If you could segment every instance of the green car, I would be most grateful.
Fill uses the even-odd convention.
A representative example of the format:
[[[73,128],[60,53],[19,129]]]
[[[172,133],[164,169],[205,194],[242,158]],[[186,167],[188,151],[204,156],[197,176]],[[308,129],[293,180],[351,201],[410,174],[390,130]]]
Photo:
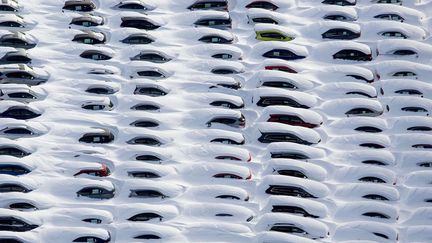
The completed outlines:
[[[276,30],[264,30],[262,31],[256,31],[256,38],[257,40],[268,41],[290,41],[294,39],[294,37],[288,36],[280,31]]]

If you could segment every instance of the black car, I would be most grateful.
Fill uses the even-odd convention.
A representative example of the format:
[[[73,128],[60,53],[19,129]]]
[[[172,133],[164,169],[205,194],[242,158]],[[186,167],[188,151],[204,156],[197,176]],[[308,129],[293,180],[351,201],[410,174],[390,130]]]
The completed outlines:
[[[162,159],[157,156],[148,154],[140,154],[142,155],[138,155],[134,158],[138,161],[145,161],[160,162]]]
[[[280,88],[294,90],[298,89],[298,87],[290,82],[286,81],[266,81],[262,83],[263,88],[264,87],[269,87]]]
[[[72,40],[72,41],[80,43],[94,45],[99,44],[103,44],[106,42],[106,38],[105,34],[101,33],[94,32],[88,31],[88,32],[81,34],[76,34]],[[98,34],[100,34],[104,37],[99,36]]]
[[[387,13],[389,14],[381,14],[374,16],[374,18],[379,19],[387,20],[391,20],[403,22],[405,19],[399,15],[397,14],[391,13]]]
[[[356,1],[351,2],[346,0],[325,0],[321,3],[326,4],[332,5],[347,6],[354,6],[356,5]]]
[[[265,107],[270,106],[280,105],[284,106],[288,106],[292,107],[297,108],[309,109],[311,107],[302,104],[290,98],[286,97],[280,97],[274,96],[276,97],[270,96],[262,96],[264,97],[260,97],[259,101],[257,102],[257,106]]]
[[[363,198],[373,200],[384,201],[388,201],[390,200],[386,197],[378,194],[367,194],[361,197]]]
[[[24,202],[17,202],[9,205],[9,209],[13,210],[24,211],[34,211],[39,209],[34,205],[30,203]]]
[[[22,127],[8,127],[6,128],[1,130],[1,132],[3,135],[7,135],[12,136],[16,138],[20,138],[21,137],[34,135],[36,134],[32,131],[26,128]]]
[[[19,5],[15,2],[17,1],[1,1],[0,4],[0,11],[11,12],[18,12],[19,10]]]
[[[16,192],[27,193],[32,191],[32,190],[25,187],[21,185],[14,183],[2,183],[4,184],[0,184],[0,193]]]
[[[153,37],[151,37],[147,34],[143,33],[138,33],[140,34],[132,34],[125,38],[126,39],[121,40],[122,43],[129,44],[149,44],[155,41]]]
[[[268,194],[273,195],[290,196],[306,198],[317,198],[303,189],[298,187],[292,186],[272,185],[270,185],[268,189],[265,192]]]
[[[149,8],[143,4],[139,2],[121,2],[114,7],[121,10],[129,10],[144,11],[151,10],[151,8]]]
[[[81,221],[93,224],[101,224],[102,222],[102,220],[98,218],[88,218],[84,219]]]
[[[306,174],[298,170],[281,169],[278,170],[274,172],[278,173],[277,174],[285,176],[288,176],[300,178],[306,179],[309,177]]]
[[[271,24],[275,24],[277,25],[278,23],[279,22],[273,19],[274,18],[266,17],[256,17],[251,19],[251,21],[254,23],[262,23]]]
[[[128,174],[128,176],[136,178],[143,178],[150,179],[158,178],[162,177],[158,174],[154,172],[148,171],[129,171]]]
[[[147,145],[148,146],[160,146],[163,144],[158,140],[156,139],[151,137],[141,136],[140,137],[136,137],[126,142],[129,144]]]
[[[322,38],[327,39],[350,40],[355,39],[360,37],[361,34],[360,33],[356,33],[350,30],[341,28],[334,28],[336,29],[331,29],[327,31],[322,34]]]
[[[220,29],[224,30],[232,28],[232,21],[230,18],[224,19],[226,18],[205,18],[207,19],[202,19],[195,22],[195,26],[200,26],[212,28]]]
[[[372,60],[372,56],[371,54],[367,54],[357,50],[349,49],[344,49],[334,54],[333,57],[335,59],[351,60],[356,61],[370,61]]]
[[[288,142],[302,144],[306,145],[310,145],[315,144],[302,139],[295,135],[290,133],[284,133],[270,132],[268,133],[262,133],[262,134],[258,139],[259,142],[264,143],[283,142]]]
[[[75,242],[84,242],[89,243],[87,242],[96,243],[108,243],[110,242],[110,238],[106,239],[107,240],[98,237],[92,236],[84,236],[82,237],[76,238],[76,239],[72,241]]]
[[[12,216],[1,216],[0,219],[0,231],[4,231],[23,232],[30,231],[40,226],[38,225],[30,224],[22,220]],[[0,242],[4,242],[5,241],[0,241]]]
[[[157,235],[153,234],[142,234],[144,235],[139,235],[134,237],[134,239],[141,239],[148,240],[157,239],[161,239],[161,237]]]
[[[137,104],[131,107],[132,110],[145,111],[156,111],[160,110],[160,107],[154,104],[146,103],[141,103]]]
[[[80,54],[80,57],[87,59],[89,59],[97,61],[108,60],[112,58],[113,57],[109,54],[105,52],[97,50],[87,50]]]
[[[382,129],[376,127],[370,126],[362,126],[358,127],[353,130],[358,131],[369,133],[379,133],[383,131]]]
[[[211,70],[211,73],[216,74],[225,75],[232,74],[236,74],[240,73],[239,71],[235,70],[236,69],[221,67],[223,68],[215,68]]]
[[[2,113],[0,113],[0,118],[11,118],[19,120],[26,120],[35,118],[40,116],[41,114],[36,113],[26,107],[17,106],[15,107],[10,107],[5,111]]]
[[[231,109],[240,109],[244,107],[244,106],[243,102],[241,105],[237,105],[231,102],[226,101],[222,101],[216,100],[218,101],[214,101],[210,103],[211,106],[224,107]]]
[[[223,11],[227,11],[228,9],[228,1],[226,0],[197,0],[197,1],[188,7],[187,9],[194,11],[195,10],[208,10]]]
[[[86,27],[92,27],[99,26],[104,24],[104,20],[103,17],[92,15],[82,15],[84,16],[74,17],[70,23],[70,25],[74,25]]]
[[[241,142],[238,142],[234,140],[227,138],[216,138],[214,139],[213,139],[209,142],[214,143],[230,144],[233,145],[243,145],[245,142],[244,138]]]
[[[136,72],[139,77],[142,77],[150,79],[163,79],[167,77],[166,74],[163,73],[163,71],[157,68],[154,68],[154,69],[138,71]],[[131,78],[135,77],[131,75],[130,78]]]
[[[26,64],[31,63],[32,59],[30,58],[25,50],[19,50],[15,51],[7,52],[0,60],[0,64]]]
[[[398,38],[407,39],[408,37],[408,36],[401,32],[395,31],[388,31],[381,33],[381,36],[394,38]]]
[[[10,164],[0,164],[0,174],[5,174],[9,175],[16,176],[27,174],[31,172],[30,170],[20,165]]]
[[[282,158],[289,159],[302,160],[306,160],[310,159],[310,157],[301,153],[291,152],[271,152],[270,154],[271,158]]]
[[[384,113],[381,111],[376,111],[368,108],[364,108],[360,107],[362,108],[354,108],[350,110],[345,113],[348,117],[353,116],[363,116],[374,117],[382,115]]]
[[[79,140],[79,142],[90,143],[99,143],[97,144],[109,143],[113,141],[114,141],[114,135],[110,132],[106,130],[105,132],[101,133],[87,133],[82,136]]]
[[[213,123],[218,123],[223,124],[236,128],[242,128],[245,126],[246,122],[244,115],[243,114],[239,117],[216,117],[212,119],[206,123],[208,127],[211,127]]]
[[[227,39],[223,37],[216,35],[206,35],[202,37],[198,40],[198,41],[206,43],[221,44],[229,44],[233,43],[233,39]]]
[[[298,215],[303,217],[318,218],[320,217],[309,213],[304,209],[303,208],[298,206],[284,205],[272,205],[272,210],[270,211],[277,213],[285,213]]]
[[[273,11],[278,9],[279,7],[272,3],[268,1],[263,1],[257,0],[259,1],[254,1],[246,5],[245,7],[249,9],[252,8],[259,8]]]
[[[326,20],[341,21],[353,21],[357,20],[353,18],[345,15],[339,14],[329,14],[331,15],[326,15],[326,16],[322,18]]]
[[[145,95],[149,96],[154,97],[164,96],[168,94],[164,91],[158,88],[154,87],[136,87],[134,94]]]
[[[110,199],[114,197],[114,189],[112,190],[108,190],[104,188],[98,187],[86,187],[77,192],[77,197],[81,197],[79,196],[86,197],[96,199]]]
[[[380,178],[373,176],[364,176],[366,177],[359,178],[358,181],[364,182],[375,183],[386,183],[386,181]]]
[[[115,89],[108,86],[92,86],[85,90],[85,92],[86,92],[94,94],[108,95],[113,94],[117,92]]]
[[[125,17],[121,18],[122,24],[119,26],[124,28],[126,27],[130,28],[134,28],[146,30],[154,30],[159,28],[162,27],[158,25],[153,22],[149,19],[144,17]]]
[[[20,32],[14,32],[10,34],[6,34],[0,37],[0,46],[10,47],[28,49],[34,48],[37,44],[29,40],[28,39],[24,34]]]
[[[90,0],[70,0],[66,1],[63,7],[64,10],[67,10],[81,12],[89,12],[94,10],[95,8],[96,10],[96,5]]]
[[[142,61],[146,61],[156,63],[165,63],[171,61],[171,58],[170,58],[162,53],[155,51],[144,51],[146,52],[142,52],[135,56],[129,59],[133,60]]]
[[[21,158],[30,155],[31,153],[25,151],[17,147],[13,146],[0,146],[0,156],[4,155],[18,157],[16,158]]]
[[[289,50],[283,49],[274,49],[272,50],[267,52],[262,55],[264,57],[270,58],[274,58],[286,60],[295,60],[307,58],[304,56],[298,55],[293,52]]]
[[[156,121],[142,119],[140,120],[135,121],[130,124],[131,126],[140,127],[144,127],[148,128],[153,127],[158,127],[159,125],[159,123],[155,122]]]
[[[87,103],[82,105],[81,108],[87,110],[94,110],[92,111],[101,110],[105,110],[105,109],[109,110],[113,108],[114,105],[111,101],[107,104],[91,103]]]
[[[310,234],[306,231],[301,228],[294,225],[295,224],[287,223],[289,224],[283,223],[276,223],[268,230],[273,231],[291,234],[301,236],[299,237],[304,237],[314,239],[321,238],[323,237],[318,237],[310,236]]]
[[[128,219],[130,221],[149,221],[155,219],[159,219],[157,220],[162,221],[163,218],[164,217],[156,213],[150,212],[146,212],[148,213],[143,213],[137,214],[133,216]]]
[[[0,242],[5,243],[25,243],[25,242],[18,239],[15,238],[17,237],[0,237]],[[1,7],[0,5],[0,12],[2,8]]]
[[[169,197],[165,195],[159,191],[150,189],[139,189],[137,190],[131,190],[129,196],[129,197],[142,198],[159,198],[164,199]]]
[[[231,59],[234,57],[231,54],[227,53],[218,53],[216,54],[215,54],[211,56],[213,58],[220,59],[229,60],[227,59]]]
[[[393,55],[401,56],[405,56],[414,55],[418,57],[418,53],[415,51],[407,49],[399,49],[392,52]]]

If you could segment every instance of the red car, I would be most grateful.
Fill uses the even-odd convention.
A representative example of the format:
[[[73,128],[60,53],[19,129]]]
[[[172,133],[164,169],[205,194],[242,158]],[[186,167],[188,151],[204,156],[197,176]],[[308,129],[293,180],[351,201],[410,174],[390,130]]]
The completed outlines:
[[[271,66],[265,66],[265,69],[268,70],[273,70],[286,72],[291,73],[298,73],[297,71],[287,66],[283,66],[273,65]]]
[[[82,170],[75,174],[74,176],[77,176],[82,174],[86,174],[94,176],[103,177],[109,176],[111,172],[110,171],[108,167],[106,165],[102,164],[100,169],[90,169]]]

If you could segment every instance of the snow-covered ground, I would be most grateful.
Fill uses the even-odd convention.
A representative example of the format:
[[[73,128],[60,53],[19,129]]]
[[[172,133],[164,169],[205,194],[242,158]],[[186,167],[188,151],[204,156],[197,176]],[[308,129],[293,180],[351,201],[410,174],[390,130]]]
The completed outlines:
[[[1,11],[0,22],[14,21],[23,27],[0,26],[0,58],[14,51],[31,59],[29,67],[0,62],[0,242],[50,243],[71,242],[192,242],[278,243],[283,242],[432,242],[432,122],[429,116],[432,108],[430,80],[432,51],[430,38],[432,0],[391,0],[394,4],[376,3],[383,0],[338,0],[333,2],[353,4],[349,6],[324,5],[321,0],[270,0],[276,9],[251,8],[250,4],[258,4],[264,1],[228,0],[228,11],[188,10],[195,0],[126,0],[122,3],[142,3],[148,11],[119,8],[120,0],[91,0],[96,8],[89,12],[64,10],[65,0],[4,0],[0,4],[19,5],[17,12]],[[4,46],[2,40],[15,31],[23,31],[19,38],[28,42],[22,50]],[[154,25],[152,30],[123,27],[128,17],[135,17]],[[369,61],[334,59],[341,50],[362,52]],[[208,28],[196,23],[208,19],[231,20],[231,27]],[[351,33],[356,38],[341,40],[323,38],[323,34],[336,29]],[[285,35],[285,42],[256,37],[265,31]],[[101,25],[86,27],[70,23],[84,16]],[[164,59],[152,62],[132,59],[144,54],[157,54]],[[147,37],[148,44],[126,44],[125,37]],[[34,76],[28,79],[7,74],[19,70]],[[94,135],[108,143],[89,143],[85,140]],[[78,43],[89,36],[100,44]],[[225,40],[225,44],[205,43],[218,38]],[[109,60],[92,60],[93,54],[101,55]],[[295,58],[280,59],[288,50]],[[33,97],[15,98],[17,93],[26,93]],[[7,227],[11,224],[25,231],[17,232]],[[103,199],[89,198],[92,194],[102,194]],[[24,115],[23,119],[10,118],[14,114]],[[90,51],[90,59],[81,57]],[[259,21],[278,23],[253,23]]]

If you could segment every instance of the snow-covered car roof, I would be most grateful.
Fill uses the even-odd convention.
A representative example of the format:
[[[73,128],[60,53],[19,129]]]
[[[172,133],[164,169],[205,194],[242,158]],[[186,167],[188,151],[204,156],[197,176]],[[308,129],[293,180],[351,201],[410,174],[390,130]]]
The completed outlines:
[[[239,132],[225,130],[223,129],[205,129],[203,130],[199,130],[191,131],[188,135],[188,136],[192,136],[194,139],[199,138],[200,142],[203,139],[210,141],[216,138],[224,138],[233,140],[239,143],[244,141],[245,138],[243,134]]]
[[[131,189],[132,190],[154,190],[159,191],[170,198],[178,196],[183,192],[185,188],[183,186],[174,184],[172,183],[160,181],[152,181],[148,180],[144,181],[140,179],[131,179],[129,180],[128,180],[124,187],[124,189],[128,188],[128,190],[123,190],[124,192],[123,193],[129,194]]]
[[[408,24],[398,22],[394,21],[370,21],[361,24],[362,28],[362,36],[366,39],[376,39],[378,38],[383,39],[387,38],[383,36],[381,38],[379,34],[390,31],[395,31],[400,32],[407,36],[408,39],[415,40],[423,40],[426,36],[426,32],[422,28]]]
[[[356,183],[352,184],[346,184],[342,186],[337,189],[335,194],[340,197],[347,199],[355,199],[357,200],[362,197],[369,194],[381,195],[385,197],[390,201],[398,201],[400,198],[400,193],[395,187],[387,185],[376,184],[372,187],[367,183]],[[359,199],[367,201],[369,199]]]
[[[354,82],[336,82],[332,83],[327,83],[320,86],[312,90],[312,92],[318,94],[320,97],[329,99],[334,98],[347,98],[351,97],[346,93],[360,92],[365,94],[371,97],[376,97],[378,93],[376,89],[372,86],[368,84],[364,83]]]
[[[249,196],[247,191],[241,188],[235,186],[221,185],[201,185],[199,186],[191,187],[186,191],[187,197],[200,198],[216,202],[217,201],[216,196],[225,195],[231,194],[232,195],[240,197],[240,200],[243,200],[248,199]]]
[[[347,183],[356,181],[361,178],[366,176],[370,177],[371,176],[377,177],[385,181],[386,181],[387,184],[391,184],[396,183],[396,176],[394,172],[388,169],[383,168],[379,167],[349,167],[341,169],[340,174],[341,172],[341,181],[346,181]]]
[[[250,169],[244,166],[242,166],[226,163],[216,163],[214,164],[203,164],[195,165],[191,166],[184,170],[182,170],[182,172],[186,172],[189,176],[195,175],[194,177],[200,177],[207,179],[207,180],[217,174],[233,174],[241,177],[245,179],[252,177]],[[212,178],[211,180],[213,181],[217,181],[217,179]]]
[[[195,221],[200,221],[200,217],[205,221],[209,220],[209,218],[214,218],[216,214],[229,214],[234,215],[231,217],[224,217],[220,219],[227,222],[243,221],[244,222],[252,216],[254,216],[254,212],[246,207],[236,205],[221,203],[208,203],[204,204],[196,203],[189,203],[182,206],[182,215],[189,216],[193,217]]]
[[[326,102],[324,102],[320,108],[324,111],[329,115],[336,116],[346,116],[345,113],[352,109],[359,108],[365,108],[370,109],[377,112],[383,112],[383,106],[379,101],[363,98],[345,98],[347,99],[330,100]]]
[[[420,22],[422,18],[426,18],[423,12],[419,11],[414,8],[392,4],[370,4],[372,5],[362,7],[358,9],[359,14],[364,18],[367,18],[372,19],[376,16],[382,14],[396,14],[401,16],[404,18],[404,22],[411,22],[416,23]]]
[[[356,221],[342,224],[337,227],[335,231],[334,238],[332,239],[339,240],[347,240],[355,238],[361,240],[370,240],[375,242],[377,241],[382,242],[387,242],[396,241],[398,237],[398,231],[387,223],[382,223],[370,221]],[[378,233],[383,234],[387,236],[389,240],[385,240],[383,241],[383,237],[378,236],[373,233]]]
[[[242,160],[243,161],[248,161],[250,158],[250,154],[248,150],[244,148],[239,147],[235,147],[227,145],[217,144],[212,144],[208,145],[201,145],[197,147],[193,147],[190,149],[193,149],[195,154],[199,156],[204,156],[210,159],[216,156],[233,156],[238,158]]]
[[[358,133],[353,129],[355,129],[359,127],[368,126],[377,128],[383,130],[383,131],[388,129],[389,127],[388,121],[384,119],[373,117],[347,117],[338,120],[330,124],[328,128],[329,128],[334,131],[341,131],[341,129],[343,129],[349,133],[353,133],[351,134]]]
[[[380,134],[355,134],[351,135],[339,136],[329,140],[328,143],[331,146],[337,147],[341,149],[342,150],[352,150],[359,149],[358,145],[366,143],[371,143],[378,144],[387,148],[391,147],[392,146],[391,142],[392,142],[388,136]]]

